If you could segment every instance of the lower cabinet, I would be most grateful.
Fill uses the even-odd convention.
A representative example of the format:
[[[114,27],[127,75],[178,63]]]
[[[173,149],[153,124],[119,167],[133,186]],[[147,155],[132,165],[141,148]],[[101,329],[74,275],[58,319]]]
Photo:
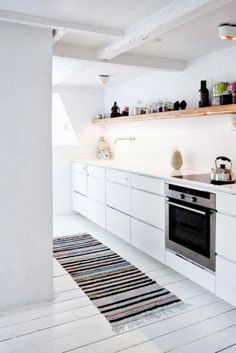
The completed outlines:
[[[87,217],[88,211],[89,210],[88,199],[87,197],[76,192],[73,192],[72,199],[72,204],[73,210]]]
[[[73,194],[73,210],[81,214],[100,226],[104,228],[105,228],[105,221],[106,217],[105,215],[106,211],[105,209],[105,205],[93,200],[92,200],[85,196],[75,192]]]
[[[204,269],[167,250],[166,253],[166,265],[167,265],[196,283],[214,293],[215,293],[215,275],[207,270]]]
[[[131,214],[133,217],[141,220],[157,227],[163,230],[165,229],[165,202],[164,197],[143,191],[137,190],[133,188],[131,190]]]
[[[107,206],[106,211],[106,226],[107,230],[121,238],[126,241],[130,243],[130,216],[129,216]]]
[[[88,197],[94,200],[102,203],[105,204],[105,180],[97,178],[90,176],[89,175],[87,180],[88,188]]]
[[[216,250],[217,254],[234,262],[236,262],[236,218],[224,215],[217,213],[216,220]]]
[[[236,306],[236,263],[227,260],[219,256],[216,256],[216,295],[220,297],[235,306]]]
[[[106,199],[107,205],[112,207],[125,213],[130,214],[130,188],[126,186],[118,184],[111,182],[107,181],[109,182],[106,182]]]
[[[84,195],[87,195],[87,178],[86,174],[84,174],[76,172],[72,172],[72,187],[73,191],[79,192],[80,193]]]
[[[151,226],[132,218],[131,221],[131,244],[133,245],[154,258],[164,263],[165,261],[165,235],[164,231],[162,231],[156,228]]]

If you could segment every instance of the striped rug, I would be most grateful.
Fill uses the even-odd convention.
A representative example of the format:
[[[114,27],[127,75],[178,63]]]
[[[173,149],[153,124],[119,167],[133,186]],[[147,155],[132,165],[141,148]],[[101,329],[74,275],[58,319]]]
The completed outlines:
[[[144,319],[148,316],[159,316],[162,311],[167,312],[182,301],[166,289],[162,287],[144,273],[93,237],[87,234],[54,238],[54,256],[77,283],[80,287],[106,318],[117,332],[127,324],[130,326],[135,326],[135,321]]]

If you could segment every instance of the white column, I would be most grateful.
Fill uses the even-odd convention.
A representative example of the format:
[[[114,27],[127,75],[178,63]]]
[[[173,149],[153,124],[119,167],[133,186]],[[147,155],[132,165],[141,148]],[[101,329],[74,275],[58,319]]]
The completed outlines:
[[[52,299],[52,173],[51,128],[51,76],[52,54],[52,39],[51,30],[4,22],[0,22],[0,311],[19,306],[46,301]]]

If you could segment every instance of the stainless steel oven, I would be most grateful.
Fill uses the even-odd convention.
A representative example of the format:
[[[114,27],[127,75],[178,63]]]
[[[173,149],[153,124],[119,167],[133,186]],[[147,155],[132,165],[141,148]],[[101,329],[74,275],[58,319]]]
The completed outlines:
[[[182,256],[199,265],[212,271],[215,271],[215,242],[216,220],[216,199],[215,194],[208,192],[184,187],[172,184],[166,184],[166,248]]]

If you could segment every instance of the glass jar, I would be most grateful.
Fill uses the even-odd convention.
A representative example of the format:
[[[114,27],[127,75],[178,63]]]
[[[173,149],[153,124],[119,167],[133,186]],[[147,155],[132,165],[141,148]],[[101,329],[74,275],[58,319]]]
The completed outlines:
[[[232,93],[229,91],[224,91],[220,96],[220,104],[223,105],[232,104]]]

